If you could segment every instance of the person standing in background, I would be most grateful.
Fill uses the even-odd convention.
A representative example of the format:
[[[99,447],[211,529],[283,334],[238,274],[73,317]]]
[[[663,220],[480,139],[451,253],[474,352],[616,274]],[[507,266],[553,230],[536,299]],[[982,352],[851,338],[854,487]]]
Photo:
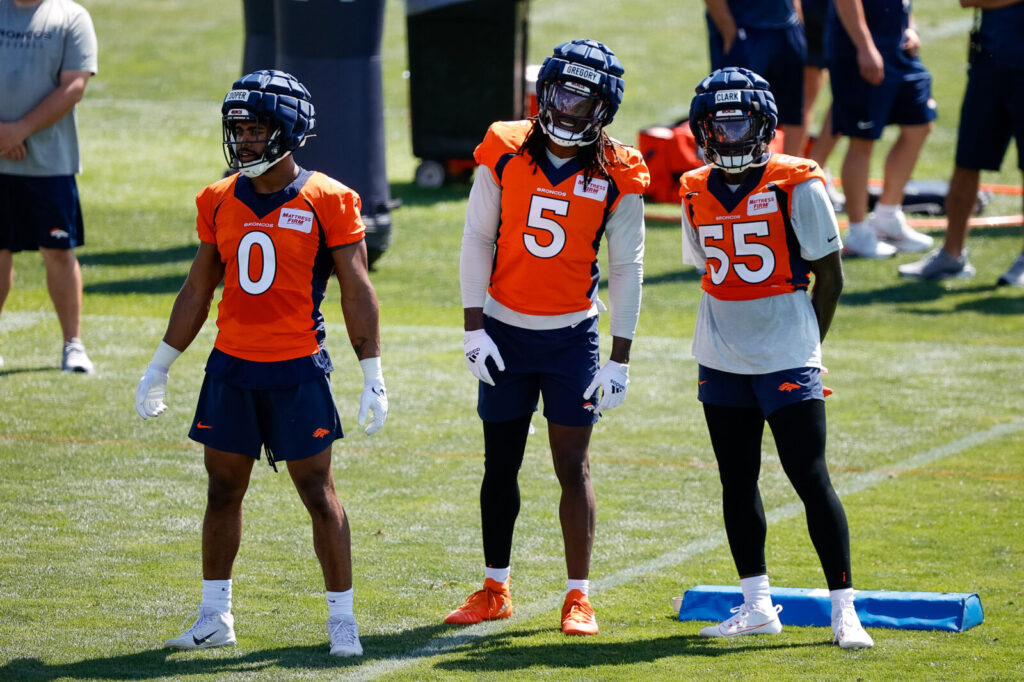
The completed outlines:
[[[81,340],[82,274],[74,249],[85,243],[84,226],[75,175],[82,172],[75,106],[83,97],[89,78],[98,71],[97,40],[91,17],[85,8],[71,0],[0,0],[0,211],[0,311],[13,285],[13,252],[39,249],[45,266],[47,286],[63,333],[61,368],[67,372],[91,373],[94,367]]]

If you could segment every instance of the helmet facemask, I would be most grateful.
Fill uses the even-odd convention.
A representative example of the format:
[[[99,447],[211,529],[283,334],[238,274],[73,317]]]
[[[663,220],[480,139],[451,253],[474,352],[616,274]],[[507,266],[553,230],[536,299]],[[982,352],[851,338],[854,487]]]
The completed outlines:
[[[766,164],[768,157],[768,146],[773,136],[769,117],[758,112],[752,112],[735,109],[726,109],[712,113],[696,122],[700,133],[702,150],[706,161],[728,173],[739,173],[749,168]]]
[[[538,95],[538,119],[544,131],[552,141],[563,146],[586,146],[597,140],[604,125],[608,109],[607,102],[586,86],[575,82],[552,81],[543,84]]]
[[[236,107],[223,116],[223,149],[226,162],[231,169],[237,171],[250,178],[258,177],[291,153],[283,148],[280,141],[280,128],[267,117],[257,117],[246,109]],[[262,133],[250,138],[237,139],[237,129],[240,125],[257,124],[258,131]]]

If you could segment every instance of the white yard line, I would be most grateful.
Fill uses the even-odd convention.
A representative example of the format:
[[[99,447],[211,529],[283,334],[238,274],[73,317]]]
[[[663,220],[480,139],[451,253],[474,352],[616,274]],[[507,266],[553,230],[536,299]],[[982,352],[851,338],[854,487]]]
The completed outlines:
[[[535,601],[516,608],[515,620],[490,621],[460,629],[457,633],[436,638],[419,648],[398,656],[370,662],[346,675],[345,679],[372,680],[416,664],[434,656],[446,654],[463,645],[503,631],[511,625],[560,608],[561,597]],[[1024,430],[1024,419],[1017,419],[913,455],[899,462],[853,476],[837,487],[841,497],[857,493],[890,479],[892,475],[913,470],[995,439]],[[724,530],[716,530],[648,561],[631,566],[611,575],[593,581],[591,589],[596,594],[634,581],[643,576],[658,573],[721,545],[726,541]],[[797,501],[770,510],[767,515],[770,523],[780,522],[803,513],[803,505]]]

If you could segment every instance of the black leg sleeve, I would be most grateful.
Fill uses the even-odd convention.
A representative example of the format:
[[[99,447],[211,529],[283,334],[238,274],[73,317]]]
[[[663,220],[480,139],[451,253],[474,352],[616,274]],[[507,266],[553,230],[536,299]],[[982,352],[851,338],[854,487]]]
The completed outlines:
[[[523,459],[532,414],[519,419],[503,422],[484,422],[485,460],[485,470],[480,493],[481,519],[485,561],[487,566],[501,568],[509,566],[514,526],[520,507],[520,494],[517,478]]]
[[[724,521],[731,552],[740,578],[766,573],[765,546],[767,524],[758,486],[764,418],[759,408],[739,408],[704,404],[704,411],[714,452],[718,463],[722,490]]]
[[[805,507],[808,531],[821,563],[830,590],[852,587],[849,531],[844,509],[831,483],[825,458],[826,426],[824,403],[819,400],[809,400],[784,407],[771,414],[768,418],[783,468]]]

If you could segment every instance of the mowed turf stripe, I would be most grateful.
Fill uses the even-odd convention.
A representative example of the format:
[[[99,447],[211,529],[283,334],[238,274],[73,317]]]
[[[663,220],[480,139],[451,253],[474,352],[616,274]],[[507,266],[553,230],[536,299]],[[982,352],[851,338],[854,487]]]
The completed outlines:
[[[460,629],[457,633],[436,638],[419,648],[403,654],[369,663],[344,676],[345,679],[372,680],[418,663],[433,656],[446,654],[463,645],[502,631],[510,626],[550,612],[555,613],[562,605],[561,597],[537,600],[521,606],[517,604],[513,619],[486,622]],[[1024,430],[1024,418],[975,432],[957,440],[923,451],[894,464],[856,475],[836,486],[841,497],[857,493],[899,475],[983,444]],[[677,565],[702,553],[716,548],[726,542],[725,529],[719,529],[650,560],[591,582],[594,594],[629,583],[643,576],[656,573]],[[770,523],[776,523],[792,518],[803,512],[803,503],[793,502],[770,510],[767,515]],[[552,614],[552,627],[557,626],[557,618]]]

